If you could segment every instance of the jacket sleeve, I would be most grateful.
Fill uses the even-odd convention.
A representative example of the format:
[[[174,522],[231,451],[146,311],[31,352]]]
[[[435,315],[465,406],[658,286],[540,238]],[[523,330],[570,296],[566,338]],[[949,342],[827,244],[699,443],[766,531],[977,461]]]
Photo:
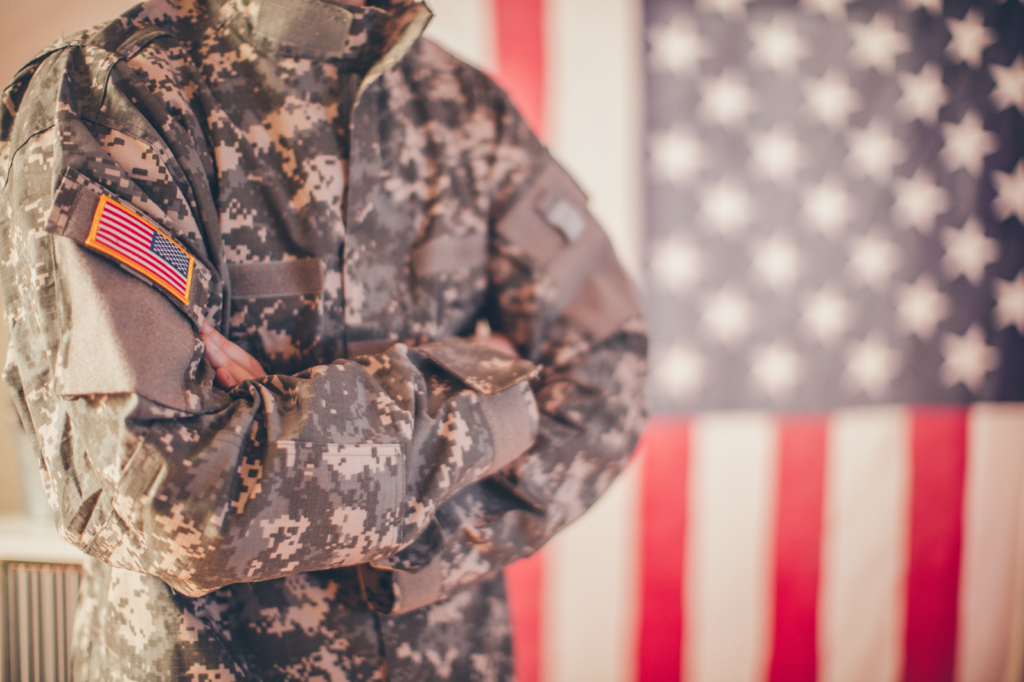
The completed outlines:
[[[103,52],[78,45],[53,54],[5,93],[0,113],[0,271],[10,343],[5,378],[40,459],[44,482],[61,536],[89,554],[115,566],[155,575],[185,595],[198,596],[225,585],[384,559],[398,551],[430,524],[434,510],[455,492],[501,468],[529,446],[536,432],[536,402],[527,382],[534,369],[458,339],[413,349],[400,344],[383,353],[311,368],[301,374],[244,382],[228,393],[215,389],[196,324],[217,309],[218,270],[206,257],[194,183],[168,145],[169,130],[159,130],[133,109],[141,100],[119,95]],[[194,278],[185,297],[171,296],[149,276],[90,247],[87,239],[107,200],[149,221],[173,246],[194,257]],[[476,362],[444,368],[431,358],[454,354]]]
[[[490,270],[493,298],[489,316],[493,328],[508,335],[523,355],[544,367],[532,384],[540,410],[539,436],[531,449],[495,475],[468,485],[440,507],[426,531],[400,553],[359,569],[370,603],[380,612],[399,615],[440,600],[533,552],[592,505],[625,465],[638,439],[646,417],[644,387],[647,338],[636,295],[607,238],[586,208],[586,197],[569,176],[538,145],[512,108],[506,104],[503,145],[535,150],[531,172],[493,221]],[[498,153],[495,158],[517,158],[517,153]]]

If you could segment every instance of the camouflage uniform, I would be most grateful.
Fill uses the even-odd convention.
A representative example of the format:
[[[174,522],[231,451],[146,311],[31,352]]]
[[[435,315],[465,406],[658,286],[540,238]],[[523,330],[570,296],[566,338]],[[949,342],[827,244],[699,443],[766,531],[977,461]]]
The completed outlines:
[[[76,677],[94,680],[496,680],[511,676],[510,639],[501,568],[533,551],[587,508],[621,470],[642,427],[645,336],[632,291],[577,187],[550,158],[494,83],[419,36],[431,14],[414,0],[353,9],[313,0],[151,0],[107,25],[59,41],[18,73],[0,105],[0,270],[11,342],[5,376],[36,449],[61,536],[90,555],[77,622]],[[190,265],[183,296],[89,241],[110,200],[149,222]],[[223,391],[215,387],[197,327],[205,318],[262,362],[269,376]],[[464,340],[481,317],[511,338],[525,360],[513,360]]]

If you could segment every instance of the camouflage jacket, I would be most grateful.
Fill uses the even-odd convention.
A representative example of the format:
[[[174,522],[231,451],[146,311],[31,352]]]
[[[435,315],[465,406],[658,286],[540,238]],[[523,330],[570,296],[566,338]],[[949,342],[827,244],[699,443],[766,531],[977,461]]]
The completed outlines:
[[[151,0],[105,26],[65,38],[26,66],[3,93],[0,111],[0,271],[10,342],[5,377],[36,450],[61,536],[90,555],[76,626],[75,673],[78,679],[305,680],[505,679],[511,675],[509,632],[500,568],[532,552],[591,505],[624,465],[642,427],[645,338],[633,292],[577,187],[549,156],[493,82],[419,37],[431,13],[413,0],[355,8],[311,0]],[[205,318],[262,362],[269,375],[225,391],[216,388],[197,328]],[[524,359],[512,359],[465,340],[481,318],[511,339]]]

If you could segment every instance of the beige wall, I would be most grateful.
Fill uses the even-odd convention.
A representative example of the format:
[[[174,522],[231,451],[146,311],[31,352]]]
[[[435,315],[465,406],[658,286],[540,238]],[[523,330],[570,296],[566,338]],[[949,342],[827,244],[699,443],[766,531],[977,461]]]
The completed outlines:
[[[42,48],[57,38],[114,17],[136,3],[124,0],[34,0],[30,2],[23,0],[0,0],[0,81],[6,84],[19,68]],[[14,443],[9,427],[10,399],[6,390],[0,387],[0,479],[0,514],[20,512],[24,506],[18,466],[14,453]],[[6,357],[7,340],[4,328],[0,324],[0,357]]]
[[[126,0],[0,0],[0,81],[6,84],[18,69],[22,65],[49,43],[61,37],[110,19],[137,3]]]

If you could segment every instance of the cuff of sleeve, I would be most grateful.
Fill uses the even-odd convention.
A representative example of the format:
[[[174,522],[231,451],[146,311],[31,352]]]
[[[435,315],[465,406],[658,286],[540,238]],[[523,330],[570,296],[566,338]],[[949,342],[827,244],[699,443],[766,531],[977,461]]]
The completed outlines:
[[[488,471],[488,475],[505,467],[531,447],[537,435],[539,417],[536,401],[528,382],[523,381],[492,396],[480,395],[481,407],[491,432],[494,448],[494,454],[492,464]]]
[[[383,615],[399,615],[413,611],[438,601],[442,595],[442,563],[436,559],[416,572],[379,569],[371,565],[363,564],[358,566],[358,574],[364,598],[373,610]]]

